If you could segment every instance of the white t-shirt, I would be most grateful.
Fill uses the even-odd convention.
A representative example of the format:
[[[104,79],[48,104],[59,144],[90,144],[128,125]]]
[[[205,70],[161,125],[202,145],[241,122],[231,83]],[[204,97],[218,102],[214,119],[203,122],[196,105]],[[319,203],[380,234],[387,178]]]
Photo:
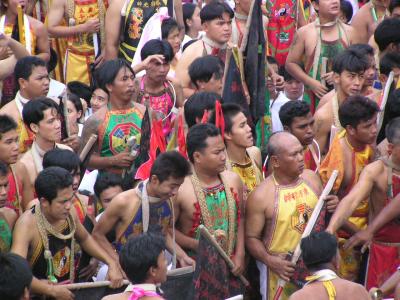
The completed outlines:
[[[286,96],[284,92],[280,92],[278,96],[275,101],[271,101],[270,105],[270,109],[272,125],[272,132],[283,131],[283,126],[279,117],[279,112],[282,106],[286,103],[290,101],[293,101],[286,97]],[[297,99],[297,101],[302,100],[303,95]]]

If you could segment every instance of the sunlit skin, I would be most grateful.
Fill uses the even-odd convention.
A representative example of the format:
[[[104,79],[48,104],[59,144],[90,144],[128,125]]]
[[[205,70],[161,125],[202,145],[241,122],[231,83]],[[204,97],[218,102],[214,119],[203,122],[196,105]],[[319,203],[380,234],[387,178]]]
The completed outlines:
[[[17,162],[19,153],[19,136],[16,130],[14,129],[0,135],[0,161],[9,165]]]
[[[292,122],[290,126],[284,126],[284,129],[288,131],[294,135],[299,140],[303,147],[309,145],[313,144],[314,134],[314,129],[313,129],[315,121],[313,116],[311,112],[309,112],[306,116],[296,117],[292,120]]]
[[[90,100],[90,104],[92,109],[92,113],[94,113],[102,107],[107,105],[108,101],[108,97],[107,93],[103,90],[99,88],[95,89]]]
[[[112,186],[104,190],[100,193],[99,198],[101,202],[103,209],[106,210],[109,205],[114,197],[123,192],[122,187],[120,186]]]

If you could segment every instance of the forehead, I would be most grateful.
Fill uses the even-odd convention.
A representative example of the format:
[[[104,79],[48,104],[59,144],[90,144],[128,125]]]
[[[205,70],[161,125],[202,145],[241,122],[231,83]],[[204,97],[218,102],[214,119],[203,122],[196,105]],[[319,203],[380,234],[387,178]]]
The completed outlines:
[[[125,66],[123,66],[118,72],[116,77],[120,77],[129,76],[133,75],[133,74],[129,68]]]
[[[5,176],[1,176],[0,174],[0,185],[4,185],[8,184],[8,177],[7,175]]]
[[[4,133],[1,133],[0,136],[0,141],[2,140],[6,140],[6,139],[18,137],[18,133],[17,133],[16,129],[12,129]]]
[[[221,135],[217,135],[219,136],[209,137],[207,137],[206,141],[205,139],[206,146],[207,144],[206,149],[210,150],[217,149],[225,146],[224,145]]]
[[[34,75],[47,75],[48,73],[47,68],[44,66],[34,66],[32,69],[31,76]]]
[[[66,188],[60,189],[57,190],[57,196],[55,200],[60,200],[60,201],[72,198],[73,196],[73,192],[72,185]]]
[[[208,21],[210,23],[218,23],[222,21],[230,21],[231,19],[230,15],[226,12],[224,12],[221,17]]]
[[[97,89],[93,92],[93,94],[94,96],[107,97],[107,93],[103,90],[99,88]]]
[[[309,113],[304,116],[300,116],[294,117],[292,122],[292,126],[294,125],[298,125],[306,123],[310,123],[314,121],[314,117],[312,115],[310,111]]]
[[[43,111],[43,120],[51,118],[57,116],[58,114],[57,110],[53,107],[52,107],[50,108],[49,108]],[[68,100],[67,104],[69,102]]]
[[[240,112],[238,113],[234,116],[231,118],[233,124],[241,124],[239,123],[247,122],[247,119],[243,112]]]

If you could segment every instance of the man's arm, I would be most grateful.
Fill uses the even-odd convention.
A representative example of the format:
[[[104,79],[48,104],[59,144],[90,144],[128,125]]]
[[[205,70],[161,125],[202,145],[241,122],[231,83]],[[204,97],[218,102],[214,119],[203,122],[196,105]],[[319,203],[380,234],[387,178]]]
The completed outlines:
[[[235,250],[235,254],[233,258],[234,267],[231,272],[236,275],[243,273],[245,265],[244,259],[245,257],[245,227],[244,229],[245,219],[243,203],[243,183],[240,178],[237,174],[232,174],[236,176],[235,182],[236,180],[237,194],[233,197],[237,197],[238,207],[237,206],[238,212],[238,218],[240,218],[238,225],[237,233],[237,237]]]
[[[30,181],[29,173],[26,168],[24,164],[19,161],[16,165],[16,174],[18,174],[18,176],[22,183],[22,191],[21,208],[23,211],[28,208],[28,203],[34,199],[34,190],[32,185]]]
[[[107,9],[105,21],[105,33],[106,37],[105,46],[105,59],[110,60],[114,59],[118,57],[119,42],[121,25],[121,10],[123,6],[124,0],[113,0],[110,4],[109,8]]]
[[[166,247],[169,252],[173,254],[175,250],[177,260],[179,261],[181,267],[190,266],[194,266],[195,263],[194,260],[189,257],[185,252],[178,244],[175,240],[175,246],[172,236],[172,228],[171,228],[165,233],[166,235]]]
[[[353,38],[352,42],[355,43],[359,43],[363,44],[368,43],[368,38],[369,40],[368,33],[368,23],[367,19],[368,17],[363,9],[360,9],[355,15],[352,20],[351,25],[354,29],[355,32],[358,32],[351,38]]]
[[[50,59],[50,48],[49,41],[48,32],[44,24],[32,18],[30,18],[31,23],[35,30],[36,36],[36,56],[40,57],[42,59],[47,63]]]
[[[320,147],[321,155],[324,156],[327,154],[329,148],[328,145],[328,138],[330,130],[328,122],[323,117],[323,113],[324,107],[322,107],[320,111],[319,109],[314,115],[315,121],[314,125],[315,139],[319,146]]]
[[[194,60],[200,56],[196,56],[196,47],[195,49],[196,44],[191,44],[185,51],[179,60],[176,69],[176,77],[181,83],[183,90],[183,94],[185,99],[186,99],[192,95],[195,91],[191,86],[191,82],[188,71],[189,67]]]

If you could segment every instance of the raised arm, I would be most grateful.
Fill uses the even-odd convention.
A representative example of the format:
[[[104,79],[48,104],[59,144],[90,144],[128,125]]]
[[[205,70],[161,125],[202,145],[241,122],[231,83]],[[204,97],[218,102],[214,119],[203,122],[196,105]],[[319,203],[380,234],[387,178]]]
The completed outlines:
[[[50,59],[50,49],[48,32],[44,24],[36,20],[31,18],[30,20],[36,31],[36,56],[40,57],[42,59],[47,63]]]
[[[124,0],[113,0],[110,4],[109,8],[107,9],[105,21],[105,33],[106,37],[105,46],[105,59],[110,60],[114,59],[118,57],[119,42],[121,26],[121,10],[123,6]]]

